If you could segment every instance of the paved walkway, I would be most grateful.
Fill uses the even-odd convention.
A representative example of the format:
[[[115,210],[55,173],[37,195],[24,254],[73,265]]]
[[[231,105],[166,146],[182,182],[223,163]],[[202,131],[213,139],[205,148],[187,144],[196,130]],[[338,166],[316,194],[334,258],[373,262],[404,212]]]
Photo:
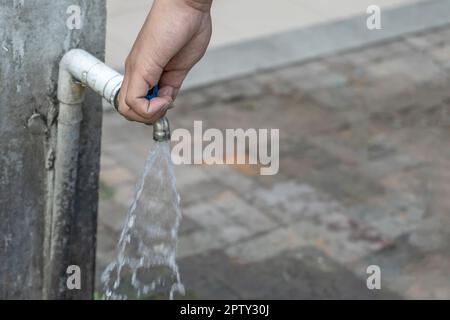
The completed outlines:
[[[450,215],[450,138],[450,26],[337,55],[182,93],[169,115],[173,128],[183,127],[192,130],[194,120],[203,120],[207,128],[280,128],[280,173],[274,176],[259,176],[257,167],[244,165],[222,166],[175,166],[184,212],[179,243],[179,260],[188,298],[403,298],[450,298]],[[99,273],[111,259],[133,190],[152,142],[150,127],[124,121],[114,113],[106,113],[104,119],[101,173],[101,195],[98,232],[98,267]],[[373,264],[381,266],[382,290],[368,290],[366,286],[366,267]]]

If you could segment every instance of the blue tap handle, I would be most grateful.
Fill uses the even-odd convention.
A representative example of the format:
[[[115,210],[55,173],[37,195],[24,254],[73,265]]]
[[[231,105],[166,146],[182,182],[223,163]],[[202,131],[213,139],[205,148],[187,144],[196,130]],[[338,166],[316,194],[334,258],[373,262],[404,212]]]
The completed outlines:
[[[153,98],[157,97],[158,92],[159,88],[159,85],[157,84],[152,88],[150,89],[145,97],[147,100],[151,100]]]

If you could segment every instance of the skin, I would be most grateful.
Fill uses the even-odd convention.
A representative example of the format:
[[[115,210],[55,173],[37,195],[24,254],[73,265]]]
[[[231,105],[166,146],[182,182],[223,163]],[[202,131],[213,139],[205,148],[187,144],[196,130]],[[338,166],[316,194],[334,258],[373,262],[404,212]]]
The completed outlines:
[[[127,120],[151,124],[163,116],[171,106],[176,97],[185,78],[190,70],[203,56],[208,46],[211,35],[211,19],[210,12],[212,0],[155,0],[150,12],[145,21],[125,62],[125,71],[124,80],[118,97],[119,105],[118,110]],[[159,82],[160,89],[157,97],[148,101],[145,97],[149,89]]]

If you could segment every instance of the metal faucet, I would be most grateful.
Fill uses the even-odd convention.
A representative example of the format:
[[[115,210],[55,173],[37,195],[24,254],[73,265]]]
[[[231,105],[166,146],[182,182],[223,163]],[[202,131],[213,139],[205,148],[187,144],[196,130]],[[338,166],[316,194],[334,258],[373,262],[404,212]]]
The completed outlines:
[[[170,140],[171,136],[169,123],[168,118],[164,116],[158,120],[153,124],[153,139],[158,142]]]
[[[170,128],[168,119],[166,117],[162,117],[153,124],[153,138],[155,141],[160,142],[170,140],[171,135],[170,134]],[[156,85],[151,88],[148,92],[146,98],[146,99],[150,100],[155,97],[157,97],[159,86],[157,83]]]

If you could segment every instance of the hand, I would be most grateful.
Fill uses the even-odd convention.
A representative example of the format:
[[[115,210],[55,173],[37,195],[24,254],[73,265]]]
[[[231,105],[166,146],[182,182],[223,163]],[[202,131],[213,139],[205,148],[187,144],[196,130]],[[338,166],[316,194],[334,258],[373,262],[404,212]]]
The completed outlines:
[[[118,111],[129,120],[150,124],[162,117],[175,99],[184,79],[192,67],[199,61],[206,51],[211,35],[211,22],[210,11],[212,0],[156,0],[126,60],[124,80],[118,98],[119,104]],[[145,97],[149,89],[158,83],[160,87],[157,97],[148,101]]]

